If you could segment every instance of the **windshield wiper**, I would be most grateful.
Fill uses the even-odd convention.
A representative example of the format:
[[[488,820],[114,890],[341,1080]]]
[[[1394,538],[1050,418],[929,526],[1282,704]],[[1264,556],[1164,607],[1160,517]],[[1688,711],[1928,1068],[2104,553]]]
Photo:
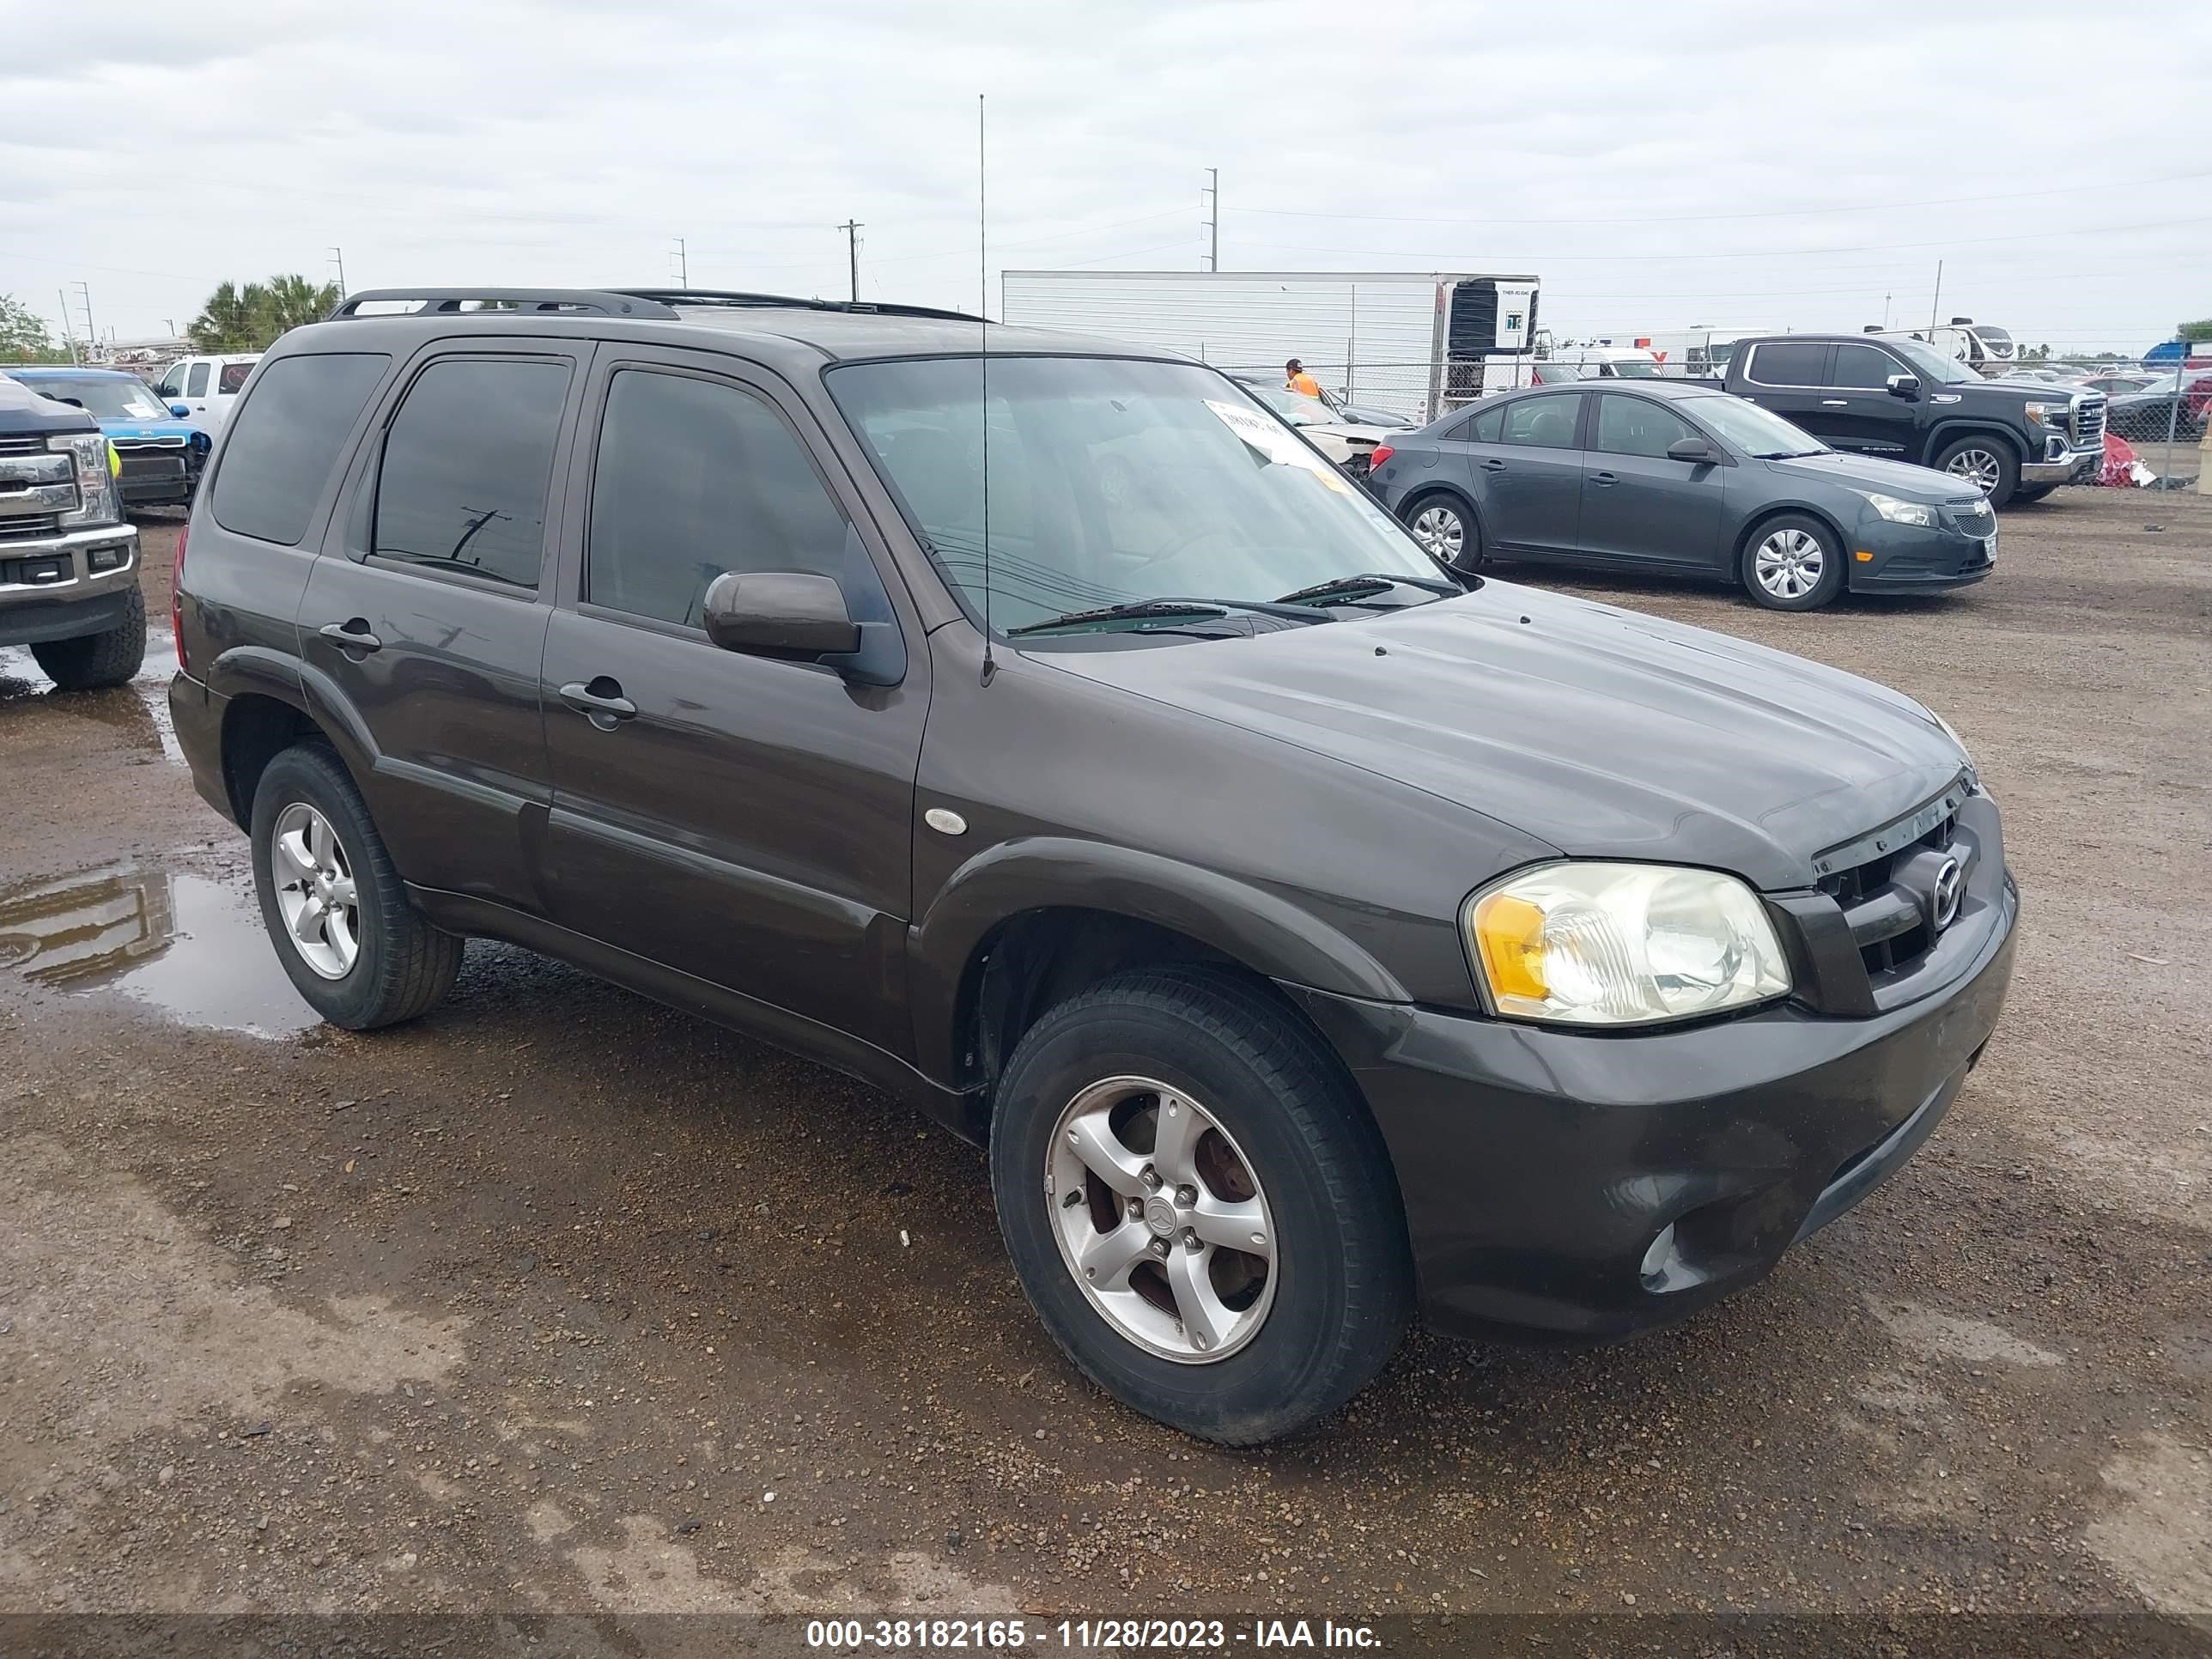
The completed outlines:
[[[1338,597],[1354,598],[1382,592],[1398,586],[1412,586],[1443,597],[1455,597],[1467,591],[1459,584],[1441,577],[1426,577],[1369,573],[1337,577],[1282,595],[1274,603],[1279,605],[1310,605]]]
[[[1255,601],[1152,599],[1091,609],[1068,611],[1044,620],[1006,630],[1009,638],[1100,622],[1157,617],[1224,617],[1236,610],[1284,617],[1303,623],[1329,620],[1303,609]]]

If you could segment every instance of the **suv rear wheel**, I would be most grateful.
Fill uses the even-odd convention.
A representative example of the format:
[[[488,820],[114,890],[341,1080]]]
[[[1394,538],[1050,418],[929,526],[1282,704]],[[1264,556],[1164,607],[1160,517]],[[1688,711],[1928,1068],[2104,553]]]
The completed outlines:
[[[1049,1011],[1022,1039],[1003,1078],[991,1134],[991,1170],[1000,1226],[1026,1293],[1049,1332],[1085,1374],[1133,1408],[1194,1435],[1230,1444],[1255,1444],[1304,1429],[1364,1388],[1396,1350],[1411,1314],[1411,1270],[1401,1214],[1381,1136],[1319,1038],[1255,988],[1218,970],[1180,966],[1121,974]]]
[[[93,635],[33,644],[29,650],[39,666],[62,690],[75,691],[124,684],[131,680],[142,666],[146,646],[146,617],[143,592],[134,585],[129,591],[125,620],[111,629]]]
[[[413,906],[350,777],[331,751],[318,743],[288,748],[270,762],[259,781],[251,820],[252,864],[262,914],[280,960],[300,994],[325,1020],[347,1029],[368,1030],[416,1018],[442,1000],[458,973],[465,941],[431,925]]]
[[[1936,458],[1935,467],[1978,489],[1994,510],[2009,502],[2018,487],[2020,459],[2012,446],[2002,439],[1982,434],[1970,434],[1947,445]]]

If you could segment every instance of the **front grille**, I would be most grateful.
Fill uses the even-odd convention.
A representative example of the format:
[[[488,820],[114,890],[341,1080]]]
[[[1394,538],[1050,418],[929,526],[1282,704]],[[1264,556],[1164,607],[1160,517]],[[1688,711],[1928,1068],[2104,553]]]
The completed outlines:
[[[2082,400],[2074,410],[2072,440],[2075,449],[2101,447],[2106,421],[2106,402],[2100,398]]]
[[[1830,870],[1816,878],[1816,886],[1835,900],[1842,910],[1870,981],[1911,967],[1935,943],[1917,900],[1893,880],[1901,869],[1922,852],[1948,853],[1954,844],[1959,808],[1966,795],[1963,782],[1896,825],[1898,840],[1881,831],[1856,843],[1850,854],[1871,854],[1844,867]]]
[[[1996,530],[1996,515],[1984,498],[1977,497],[1970,500],[1960,500],[1945,503],[1943,511],[1954,527],[1966,535],[1979,538],[1991,535]]]
[[[27,455],[46,453],[46,444],[42,437],[35,434],[21,435],[0,434],[0,456]]]
[[[185,447],[186,440],[182,437],[161,437],[115,440],[112,446],[124,455],[143,451],[180,451]]]
[[[143,453],[125,451],[120,454],[120,478],[127,483],[153,478],[176,478],[185,474],[185,460],[180,453]]]
[[[0,543],[3,543],[52,537],[60,533],[60,515],[56,513],[0,518]]]

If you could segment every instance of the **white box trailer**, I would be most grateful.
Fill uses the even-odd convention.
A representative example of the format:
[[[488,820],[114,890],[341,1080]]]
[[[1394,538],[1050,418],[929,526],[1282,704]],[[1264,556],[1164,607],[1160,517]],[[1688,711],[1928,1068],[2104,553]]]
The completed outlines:
[[[1329,392],[1348,402],[1401,411],[1424,422],[1485,393],[1528,384],[1539,283],[1535,276],[1469,273],[1267,271],[1171,272],[1003,270],[1001,313],[1009,325],[1062,329],[1161,347],[1200,358],[1231,373],[1280,377],[1286,360],[1297,357]]]

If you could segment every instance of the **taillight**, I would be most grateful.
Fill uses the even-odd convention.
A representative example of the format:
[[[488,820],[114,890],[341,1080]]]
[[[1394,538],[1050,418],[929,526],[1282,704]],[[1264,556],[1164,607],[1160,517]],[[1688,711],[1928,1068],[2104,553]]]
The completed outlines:
[[[182,637],[181,611],[181,579],[185,563],[189,523],[180,526],[173,560],[172,581],[172,617],[173,647],[179,672],[187,668]]]
[[[1379,470],[1395,453],[1395,448],[1388,444],[1379,444],[1370,453],[1370,471]]]

